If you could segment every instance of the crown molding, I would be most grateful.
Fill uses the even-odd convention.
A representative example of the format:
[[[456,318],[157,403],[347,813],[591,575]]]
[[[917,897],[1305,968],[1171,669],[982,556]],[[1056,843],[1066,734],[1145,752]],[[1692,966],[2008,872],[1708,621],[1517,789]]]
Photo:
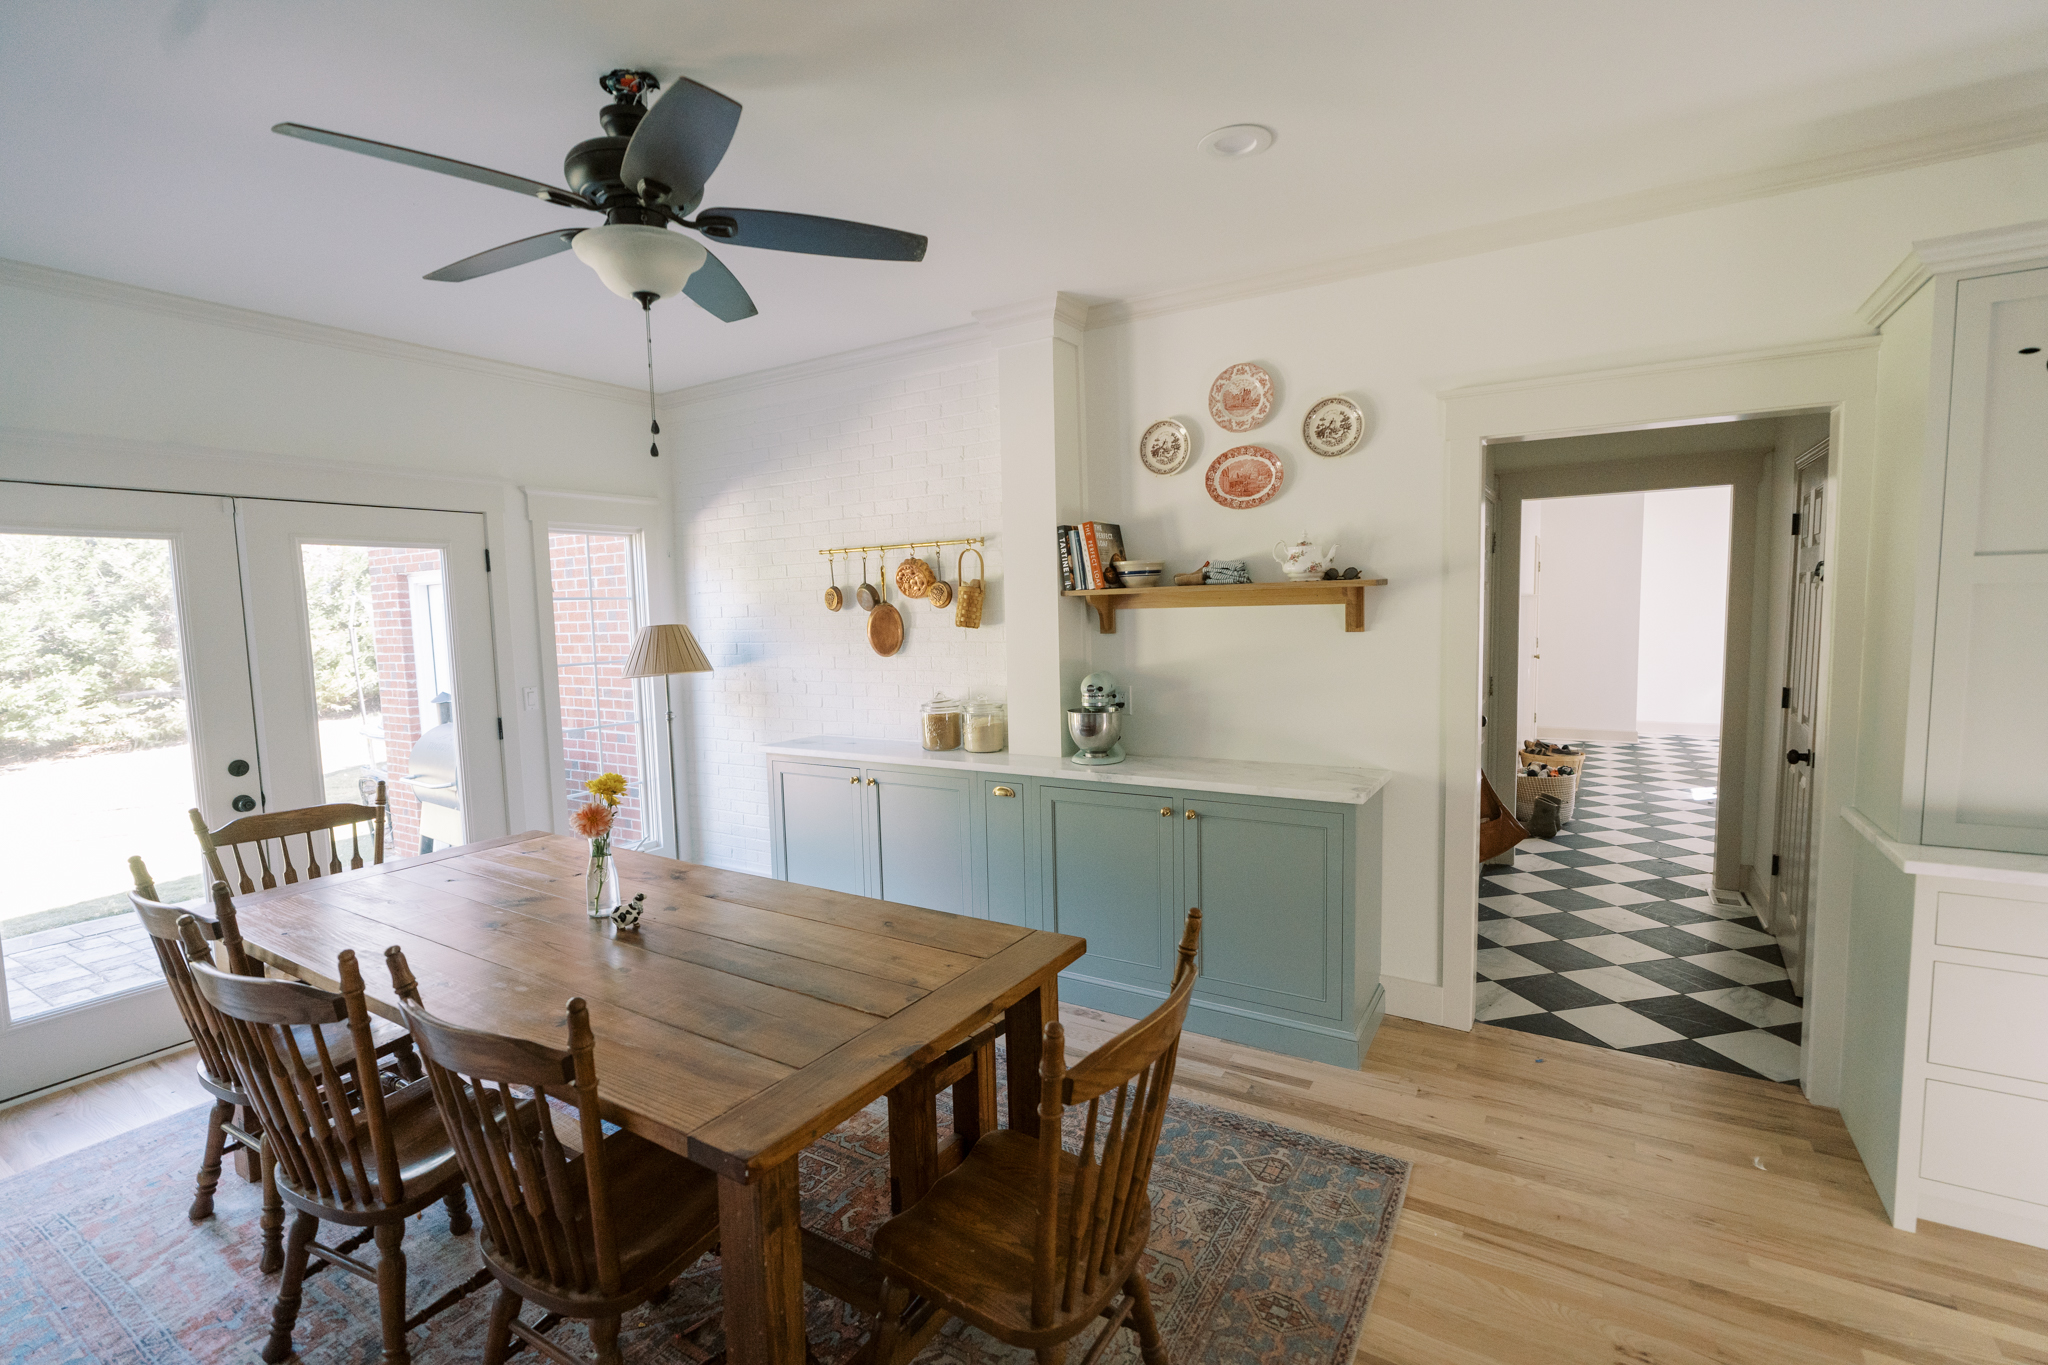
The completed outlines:
[[[978,354],[989,351],[989,339],[983,327],[977,323],[880,343],[809,360],[669,391],[658,396],[658,409],[663,412],[700,405],[785,384],[808,381],[840,373],[947,352]]]
[[[1091,306],[1085,299],[1059,291],[1049,299],[1035,300],[974,311],[975,320],[992,335],[1000,347],[1055,337],[1077,344],[1089,324]]]
[[[1873,328],[1879,327],[1922,286],[1938,274],[1971,274],[2048,258],[2048,219],[1913,242],[1908,254],[1858,310],[1858,316]]]
[[[1095,305],[1087,312],[1090,329],[1552,240],[1718,206],[2010,149],[2048,140],[2048,107],[2040,107],[1983,123],[1756,170],[1704,178],[1529,215],[1410,239],[1332,260],[1225,282],[1182,287]]]
[[[12,260],[0,259],[0,285],[66,298],[142,311],[186,321],[417,364],[426,364],[572,392],[609,401],[644,403],[644,390],[260,312]]]
[[[1460,400],[1536,390],[1720,368],[1739,367],[1867,350],[1878,347],[1879,337],[1860,335],[1851,337],[1825,339],[1737,351],[1680,356],[1635,364],[1595,368],[1563,369],[1490,381],[1472,381],[1439,390],[1439,398],[1447,400]],[[1654,425],[1696,425],[1697,419],[1684,419]],[[1739,420],[1744,414],[1715,420]]]

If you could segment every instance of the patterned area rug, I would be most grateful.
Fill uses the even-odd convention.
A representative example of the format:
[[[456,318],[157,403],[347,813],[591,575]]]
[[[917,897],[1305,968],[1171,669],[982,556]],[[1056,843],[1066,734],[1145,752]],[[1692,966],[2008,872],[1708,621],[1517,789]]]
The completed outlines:
[[[267,1331],[277,1280],[258,1273],[258,1189],[226,1173],[213,1220],[194,1226],[184,1216],[203,1133],[203,1109],[195,1109],[0,1183],[0,1358],[17,1365],[184,1365],[188,1362],[255,1362]],[[1382,1269],[1407,1184],[1408,1163],[1202,1105],[1172,1101],[1153,1175],[1155,1219],[1145,1268],[1174,1363],[1346,1365]],[[814,1146],[802,1159],[801,1184],[806,1225],[861,1250],[886,1214],[886,1112],[878,1102]],[[695,1365],[721,1349],[719,1262],[709,1257],[680,1279],[667,1303],[628,1314],[621,1341],[633,1365]],[[307,1365],[367,1364],[380,1358],[375,1286],[330,1268],[309,1277],[294,1342]],[[412,1310],[466,1279],[481,1263],[474,1236],[452,1237],[438,1205],[409,1225],[406,1245]],[[487,1288],[413,1333],[411,1349],[418,1365],[479,1359],[493,1290]],[[866,1322],[851,1308],[813,1289],[807,1292],[807,1336],[823,1365],[849,1360],[866,1333]],[[920,1355],[920,1362],[971,1365],[1030,1361],[954,1321]],[[1136,1362],[1136,1336],[1122,1331],[1105,1360]],[[573,1351],[589,1349],[581,1329],[566,1325],[556,1335]]]

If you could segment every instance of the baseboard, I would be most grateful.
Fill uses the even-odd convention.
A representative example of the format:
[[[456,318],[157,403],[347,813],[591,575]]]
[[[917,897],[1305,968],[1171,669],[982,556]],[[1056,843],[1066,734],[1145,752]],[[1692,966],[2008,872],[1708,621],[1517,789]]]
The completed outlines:
[[[1356,1030],[1341,1025],[1276,1016],[1229,1002],[1196,998],[1190,1004],[1185,1026],[1187,1031],[1286,1055],[1357,1069],[1384,1014],[1384,990],[1377,987],[1361,1012]],[[1062,1000],[1112,1013],[1138,1018],[1158,1006],[1166,996],[1157,990],[1066,972],[1059,977]]]
[[[1918,1220],[1935,1222],[2048,1250],[2048,1208],[2022,1201],[1939,1184],[1922,1179],[1918,1186]]]
[[[1441,985],[1387,975],[1381,978],[1385,1012],[1396,1017],[1437,1025],[1443,1024],[1446,989]]]
[[[1547,740],[1578,741],[1629,744],[1637,742],[1641,736],[1636,730],[1606,730],[1544,726],[1538,725],[1537,738]]]
[[[1638,721],[1637,730],[1642,737],[1675,736],[1720,739],[1720,722],[1670,722]]]

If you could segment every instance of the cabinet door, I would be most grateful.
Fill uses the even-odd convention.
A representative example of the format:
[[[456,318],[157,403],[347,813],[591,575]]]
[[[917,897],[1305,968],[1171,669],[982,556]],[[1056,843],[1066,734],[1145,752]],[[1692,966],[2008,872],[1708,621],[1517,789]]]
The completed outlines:
[[[2048,675],[2048,460],[2043,459],[2042,436],[2048,416],[2048,270],[2033,270],[1963,281],[1958,288],[1929,724],[1922,843],[2048,854],[2048,782],[2041,777],[2041,755],[2048,750],[2048,710],[2041,703],[2041,683]]]
[[[1183,898],[1203,911],[1202,973],[1196,994],[1333,1018],[1343,1016],[1344,820],[1331,812],[1204,798],[1189,798],[1183,802]]]
[[[858,767],[777,762],[771,769],[775,874],[785,880],[856,895],[867,894],[867,864],[862,775]]]
[[[866,769],[864,775],[872,801],[870,812],[875,833],[870,846],[871,865],[867,894],[888,901],[957,914],[971,914],[969,827],[970,788],[968,775],[918,770]]]
[[[1042,887],[1049,929],[1086,938],[1089,952],[1072,970],[1114,981],[1166,989],[1172,978],[1180,815],[1170,798],[1102,789],[1047,785],[1039,786],[1038,814]]]
[[[978,822],[980,912],[989,918],[1024,927],[1039,927],[1031,896],[1028,855],[1032,809],[1030,784],[1013,777],[1000,778],[977,774],[980,800],[976,814]]]

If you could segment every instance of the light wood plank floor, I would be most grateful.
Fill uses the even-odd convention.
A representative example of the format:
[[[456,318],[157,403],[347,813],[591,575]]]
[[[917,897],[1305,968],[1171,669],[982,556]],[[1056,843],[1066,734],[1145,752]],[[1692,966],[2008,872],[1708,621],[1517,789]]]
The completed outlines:
[[[1187,1035],[1176,1093],[1408,1159],[1416,1167],[1392,1256],[1355,1358],[1357,1365],[1783,1365],[1793,1362],[1851,1362],[1861,1365],[1964,1361],[2048,1365],[2048,1253],[1930,1223],[1913,1235],[1891,1229],[1836,1114],[1810,1105],[1793,1088],[1480,1026],[1469,1035],[1389,1018],[1363,1071],[1352,1072]],[[196,1094],[186,1053],[0,1111],[0,1175],[16,1172],[189,1106]],[[1073,1056],[1109,1036],[1125,1021],[1071,1005],[1062,1009]]]

